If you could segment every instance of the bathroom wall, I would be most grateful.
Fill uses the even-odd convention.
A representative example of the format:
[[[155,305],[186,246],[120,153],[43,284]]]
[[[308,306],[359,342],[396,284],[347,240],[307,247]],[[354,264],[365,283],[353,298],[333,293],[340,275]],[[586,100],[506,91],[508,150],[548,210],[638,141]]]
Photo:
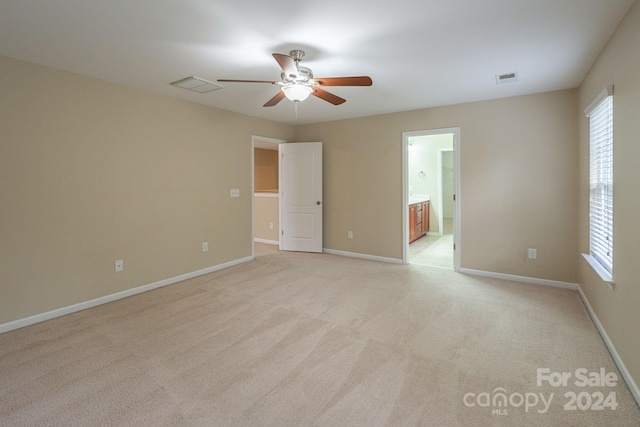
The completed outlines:
[[[442,134],[438,135],[428,135],[409,138],[410,145],[408,148],[408,182],[410,195],[424,194],[428,194],[430,199],[429,233],[440,233],[439,226],[440,213],[438,211],[438,205],[440,201],[439,190],[439,180],[438,176],[440,173],[438,162],[439,155],[439,150],[453,147],[453,134]]]

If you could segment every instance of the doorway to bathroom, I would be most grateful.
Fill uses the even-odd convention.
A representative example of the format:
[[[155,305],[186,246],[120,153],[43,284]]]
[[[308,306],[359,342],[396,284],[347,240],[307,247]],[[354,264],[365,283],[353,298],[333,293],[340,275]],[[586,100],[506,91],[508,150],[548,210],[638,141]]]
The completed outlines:
[[[459,128],[441,129],[403,133],[403,262],[441,268],[458,269],[460,248],[459,211],[458,171],[459,147]]]

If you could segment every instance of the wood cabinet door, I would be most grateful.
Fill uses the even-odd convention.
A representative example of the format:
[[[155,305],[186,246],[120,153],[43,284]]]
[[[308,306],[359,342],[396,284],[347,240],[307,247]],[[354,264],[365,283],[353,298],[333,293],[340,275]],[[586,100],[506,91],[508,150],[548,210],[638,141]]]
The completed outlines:
[[[429,230],[429,219],[430,203],[426,202],[422,204],[422,230],[423,234],[426,234]]]
[[[416,205],[410,205],[409,208],[409,242],[413,241],[417,238],[416,234],[417,232],[416,228],[417,224],[417,218]]]

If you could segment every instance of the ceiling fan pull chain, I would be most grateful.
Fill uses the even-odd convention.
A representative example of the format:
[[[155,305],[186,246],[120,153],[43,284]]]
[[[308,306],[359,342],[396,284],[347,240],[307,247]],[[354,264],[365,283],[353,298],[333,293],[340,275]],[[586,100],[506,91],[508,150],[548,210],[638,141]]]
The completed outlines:
[[[295,117],[297,120],[298,116],[298,107],[299,101],[294,101]]]

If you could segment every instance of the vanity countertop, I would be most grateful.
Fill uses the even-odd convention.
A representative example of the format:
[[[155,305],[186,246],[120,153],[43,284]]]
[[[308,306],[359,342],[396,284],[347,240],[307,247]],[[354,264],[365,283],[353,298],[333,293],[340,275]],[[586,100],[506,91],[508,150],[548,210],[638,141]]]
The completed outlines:
[[[408,204],[410,205],[419,203],[428,202],[430,201],[430,196],[427,194],[417,194],[413,195],[410,195],[408,199]]]

